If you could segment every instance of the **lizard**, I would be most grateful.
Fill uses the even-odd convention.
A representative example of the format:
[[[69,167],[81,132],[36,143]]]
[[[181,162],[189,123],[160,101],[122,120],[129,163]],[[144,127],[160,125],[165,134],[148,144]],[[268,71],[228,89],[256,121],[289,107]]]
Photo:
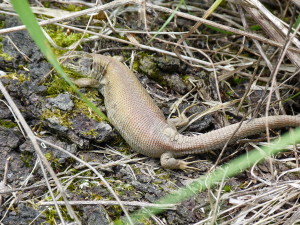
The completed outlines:
[[[65,61],[61,64],[67,68],[82,74],[84,77],[73,81],[78,87],[99,87],[100,91],[104,97],[104,102],[108,119],[133,150],[144,155],[152,157],[160,158],[162,168],[177,169],[193,168],[188,166],[189,162],[175,158],[190,154],[199,154],[222,148],[227,141],[231,138],[230,143],[245,137],[262,132],[266,129],[266,121],[270,129],[292,127],[300,126],[300,116],[279,115],[257,118],[243,122],[238,131],[239,123],[232,124],[216,130],[193,136],[188,136],[180,134],[173,123],[168,122],[162,112],[131,70],[121,62],[113,57],[90,53],[82,52],[74,52],[69,55],[67,53],[60,58]]]

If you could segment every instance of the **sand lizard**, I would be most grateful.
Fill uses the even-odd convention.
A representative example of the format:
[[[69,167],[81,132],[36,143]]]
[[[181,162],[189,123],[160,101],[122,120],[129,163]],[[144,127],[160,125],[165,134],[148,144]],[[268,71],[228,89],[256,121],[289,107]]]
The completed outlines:
[[[182,160],[175,159],[175,157],[191,154],[200,154],[212,150],[221,148],[234,133],[239,124],[234,124],[206,133],[193,136],[185,136],[177,132],[177,130],[175,126],[167,122],[162,112],[141,84],[132,71],[127,68],[124,64],[113,58],[108,56],[82,52],[75,52],[67,57],[63,56],[65,60],[63,65],[80,73],[86,77],[78,80],[74,83],[82,87],[89,86],[100,87],[105,100],[105,104],[108,118],[112,124],[126,141],[135,151],[147,156],[156,157],[161,159],[161,164],[164,168],[179,169],[189,168],[188,163]],[[266,128],[266,117],[244,122],[231,140],[231,143],[238,139],[264,131]],[[300,116],[268,116],[268,124],[270,129],[288,127],[295,127],[300,126]]]

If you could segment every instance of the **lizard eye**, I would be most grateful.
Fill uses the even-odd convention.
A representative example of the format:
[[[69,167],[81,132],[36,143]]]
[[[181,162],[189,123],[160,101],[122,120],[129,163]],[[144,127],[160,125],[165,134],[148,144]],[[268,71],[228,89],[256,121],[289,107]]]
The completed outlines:
[[[75,57],[77,58],[73,58],[73,62],[78,62],[79,61],[79,57]]]

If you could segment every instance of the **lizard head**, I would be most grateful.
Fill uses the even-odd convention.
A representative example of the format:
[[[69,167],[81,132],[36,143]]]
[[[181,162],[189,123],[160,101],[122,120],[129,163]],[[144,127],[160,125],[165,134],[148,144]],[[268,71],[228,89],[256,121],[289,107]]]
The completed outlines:
[[[75,51],[71,53],[67,53],[61,56],[60,59],[63,66],[69,69],[79,73],[87,77],[94,77],[94,62],[93,55],[89,53],[83,52]]]

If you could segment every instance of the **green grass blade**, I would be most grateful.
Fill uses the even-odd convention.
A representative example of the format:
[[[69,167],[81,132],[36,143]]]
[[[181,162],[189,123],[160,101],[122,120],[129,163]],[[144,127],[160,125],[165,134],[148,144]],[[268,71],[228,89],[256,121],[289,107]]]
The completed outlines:
[[[18,14],[22,22],[26,27],[28,32],[48,61],[55,69],[66,81],[89,107],[100,116],[103,120],[107,120],[107,118],[104,113],[103,113],[93,104],[87,99],[87,97],[80,92],[78,90],[65,73],[60,65],[47,40],[37,22],[35,17],[31,10],[27,0],[11,0],[11,3]]]
[[[237,158],[215,170],[201,177],[196,181],[189,185],[185,187],[180,189],[174,193],[168,195],[162,198],[154,204],[173,204],[178,203],[189,198],[198,193],[205,190],[209,187],[211,187],[217,184],[225,178],[229,178],[242,172],[251,166],[261,161],[267,157],[274,155],[278,153],[288,145],[292,145],[296,143],[300,143],[300,127],[296,129],[295,128],[294,132],[287,133],[281,136],[280,140],[273,141],[270,145],[262,147],[261,148],[262,151],[257,150],[253,150],[248,153],[241,156]],[[135,214],[130,215],[134,222],[140,221],[144,219],[148,219],[151,215],[161,213],[163,210],[159,208],[147,207],[147,208],[139,210]],[[126,222],[118,220],[114,224],[126,224]]]
[[[165,28],[171,21],[174,17],[180,6],[184,4],[185,2],[185,0],[180,0],[179,4],[177,5],[175,9],[165,22],[160,28],[157,32],[157,34],[154,34],[152,38],[151,36],[151,39],[146,43],[148,44],[152,42],[157,36],[160,32],[162,32]]]

